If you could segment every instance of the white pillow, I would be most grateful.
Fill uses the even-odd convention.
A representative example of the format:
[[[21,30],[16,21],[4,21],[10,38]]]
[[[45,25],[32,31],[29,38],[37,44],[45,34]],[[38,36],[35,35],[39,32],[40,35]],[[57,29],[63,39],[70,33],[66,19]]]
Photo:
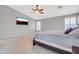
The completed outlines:
[[[79,28],[76,29],[71,31],[69,34],[71,36],[79,37]]]

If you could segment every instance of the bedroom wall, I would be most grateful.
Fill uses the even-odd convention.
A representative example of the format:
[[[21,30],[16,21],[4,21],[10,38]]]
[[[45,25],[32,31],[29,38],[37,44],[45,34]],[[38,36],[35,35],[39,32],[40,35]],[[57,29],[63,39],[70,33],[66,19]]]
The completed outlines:
[[[54,31],[63,32],[64,30],[64,18],[68,16],[74,16],[78,14],[79,13],[74,13],[76,14],[72,14],[63,16],[53,17],[54,18],[41,19],[41,31],[47,31],[51,30]]]
[[[7,6],[0,6],[0,38],[14,37],[19,36],[29,35],[33,35],[35,30],[35,21],[31,18],[27,16],[26,16],[23,14],[17,11],[12,9]],[[24,25],[16,25],[16,16],[27,17],[29,20],[29,25],[28,26]]]
[[[41,26],[42,24],[41,28],[43,29],[40,30],[45,31],[49,30],[58,31],[63,31],[64,29],[64,19],[63,21],[64,17],[57,17],[55,18],[49,18],[41,21]]]

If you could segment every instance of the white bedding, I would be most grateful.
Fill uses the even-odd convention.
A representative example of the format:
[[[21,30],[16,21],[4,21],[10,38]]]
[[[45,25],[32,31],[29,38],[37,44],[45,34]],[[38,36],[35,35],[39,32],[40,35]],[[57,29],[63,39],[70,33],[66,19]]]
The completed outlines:
[[[64,34],[64,31],[43,31],[41,32],[37,32],[35,33],[44,34],[53,34],[61,36],[67,36],[65,37],[69,36],[68,37],[72,35]]]
[[[35,39],[43,40],[48,42],[53,43],[59,44],[70,48],[72,47],[71,44],[71,39],[72,41],[71,37],[65,34],[64,35],[61,31],[61,35],[59,32],[51,31],[46,31],[42,32],[37,32],[35,35]]]

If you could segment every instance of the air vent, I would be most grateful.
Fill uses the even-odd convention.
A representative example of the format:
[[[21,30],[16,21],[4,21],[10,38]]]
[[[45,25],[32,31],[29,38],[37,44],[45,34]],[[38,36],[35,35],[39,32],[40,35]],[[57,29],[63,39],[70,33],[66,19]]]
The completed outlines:
[[[62,5],[59,5],[58,8],[61,9],[62,7]]]

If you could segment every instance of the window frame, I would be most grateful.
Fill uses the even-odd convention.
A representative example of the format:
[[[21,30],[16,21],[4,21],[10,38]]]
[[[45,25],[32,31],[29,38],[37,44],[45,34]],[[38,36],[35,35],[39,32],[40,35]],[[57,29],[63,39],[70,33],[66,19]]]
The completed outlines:
[[[37,31],[41,31],[41,21],[40,20],[35,22],[36,30]]]
[[[65,30],[69,28],[73,28],[78,27],[78,17],[76,16],[68,16],[70,17],[65,17],[64,20],[65,29],[64,27]],[[74,24],[77,25],[72,27],[73,24],[70,23],[72,22],[71,19],[73,18],[76,17],[75,20],[76,23]],[[65,24],[67,23],[65,22],[67,18],[70,20],[66,21],[70,24],[69,25]],[[69,27],[66,27],[67,26]]]

